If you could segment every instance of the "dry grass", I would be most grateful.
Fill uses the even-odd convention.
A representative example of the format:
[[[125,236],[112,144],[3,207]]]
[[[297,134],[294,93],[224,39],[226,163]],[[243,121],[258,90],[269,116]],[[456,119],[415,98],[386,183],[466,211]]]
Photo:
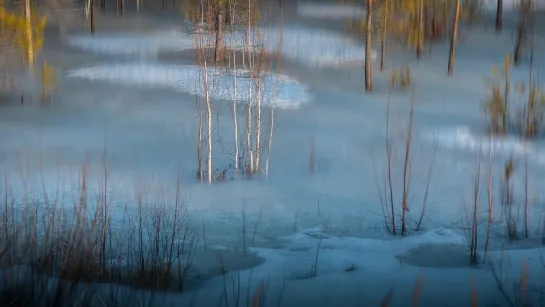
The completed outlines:
[[[23,184],[25,191],[22,201],[4,194],[0,215],[1,243],[0,263],[3,273],[1,282],[8,285],[1,294],[15,306],[39,306],[33,303],[46,301],[45,306],[59,306],[58,301],[81,293],[80,284],[116,284],[134,288],[158,291],[183,291],[187,272],[191,267],[199,236],[197,231],[189,223],[178,185],[173,203],[167,203],[162,190],[155,200],[146,200],[140,187],[136,188],[136,210],[125,207],[122,212],[116,212],[116,218],[121,217],[120,223],[112,221],[114,205],[110,198],[106,165],[104,163],[99,196],[93,198],[88,195],[89,164],[82,167],[79,180],[79,195],[70,207],[60,202],[58,186],[54,197],[49,197],[43,181],[44,187],[40,197],[34,197],[26,190],[27,182]],[[46,279],[57,280],[58,284],[52,294]],[[10,191],[10,177],[6,175],[5,191]],[[4,272],[19,272],[23,267],[27,272],[22,277],[20,273],[8,274]],[[36,295],[20,293],[27,290]]]

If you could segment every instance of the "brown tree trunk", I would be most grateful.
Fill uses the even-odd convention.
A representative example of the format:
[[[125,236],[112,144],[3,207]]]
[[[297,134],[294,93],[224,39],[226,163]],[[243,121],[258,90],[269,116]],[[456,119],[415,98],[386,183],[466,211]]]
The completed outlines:
[[[418,19],[419,23],[418,35],[418,39],[416,51],[417,59],[420,59],[423,51],[424,39],[424,1],[420,0],[419,9]]]
[[[389,0],[385,0],[384,2],[384,6],[383,10],[384,10],[382,18],[382,29],[381,38],[381,52],[380,67],[380,71],[383,71],[385,67],[386,46],[387,40],[387,25],[389,10]]]
[[[91,0],[90,14],[91,32],[93,35],[95,32],[95,5],[94,0]]]
[[[120,12],[122,16],[124,12],[124,0],[119,0],[121,1],[120,4]]]
[[[162,9],[165,9],[166,7],[166,0],[162,0]]]
[[[522,53],[523,46],[526,39],[526,33],[527,21],[528,9],[524,5],[526,4],[521,4],[518,18],[517,27],[517,32],[515,48],[514,53],[514,65],[520,64]]]
[[[496,27],[496,31],[501,31],[503,26],[503,0],[497,0],[496,22],[495,27]]]
[[[453,26],[451,36],[450,49],[448,63],[448,75],[452,75],[453,73],[454,58],[455,52],[455,47],[457,38],[458,30],[459,19],[460,9],[460,0],[456,0],[456,4],[454,14]]]
[[[216,64],[220,62],[221,58],[221,36],[223,19],[223,15],[222,8],[218,8],[216,14],[215,29],[216,33],[215,44],[215,62]]]
[[[104,10],[106,6],[106,0],[101,0],[101,9]]]
[[[372,0],[367,0],[367,12],[366,16],[367,20],[366,36],[365,55],[365,90],[368,92],[372,91],[372,87],[371,64],[371,50],[372,28]]]

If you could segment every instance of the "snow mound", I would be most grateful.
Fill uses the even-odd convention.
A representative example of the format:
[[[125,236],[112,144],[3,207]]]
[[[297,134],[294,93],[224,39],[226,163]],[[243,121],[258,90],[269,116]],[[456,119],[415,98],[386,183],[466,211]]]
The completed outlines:
[[[492,153],[507,156],[512,155],[516,157],[523,157],[527,155],[528,159],[540,164],[545,165],[545,155],[541,154],[542,151],[537,149],[535,145],[524,140],[513,136],[499,137],[492,137],[491,141],[486,135],[478,135],[474,133],[467,127],[454,127],[456,128],[439,129],[432,133],[425,135],[425,139],[432,141],[437,140],[438,145],[451,149],[459,149],[477,153],[481,147],[482,152],[487,153],[490,147]]]
[[[362,18],[364,16],[364,12],[363,7],[359,7],[352,5],[330,4],[297,3],[297,12],[299,16],[311,18],[334,19]]]
[[[166,31],[145,35],[132,35],[126,34],[120,35],[95,35],[91,36],[85,35],[78,35],[69,37],[67,41],[68,45],[96,54],[105,55],[140,56],[150,56],[155,55],[160,51],[164,50],[173,51],[180,51],[194,48],[194,40],[192,36],[176,31]]]
[[[172,65],[136,62],[138,63],[109,64],[86,68],[75,69],[69,72],[67,77],[110,82],[130,86],[135,86],[151,88],[168,88],[196,95],[204,96],[203,76],[198,66],[194,65]],[[262,77],[262,98],[261,103],[265,106],[270,105],[274,96],[276,83],[276,98],[274,102],[274,107],[285,109],[297,108],[303,103],[309,100],[308,90],[295,79],[282,75],[268,74]],[[209,68],[210,95],[215,99],[233,100],[234,96],[233,88],[234,72],[228,72],[224,70]],[[255,81],[250,79],[247,72],[242,70],[237,70],[237,101],[247,103],[251,100],[254,104],[256,99],[249,99],[251,87],[253,97],[256,92]]]

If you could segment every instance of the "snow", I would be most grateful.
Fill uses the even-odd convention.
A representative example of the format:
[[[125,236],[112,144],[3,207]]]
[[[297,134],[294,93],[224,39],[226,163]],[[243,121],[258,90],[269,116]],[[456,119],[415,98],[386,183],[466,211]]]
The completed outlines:
[[[68,72],[67,77],[104,81],[126,85],[164,88],[168,88],[205,97],[205,88],[201,80],[204,76],[204,70],[195,65],[173,65],[137,62],[135,63],[118,63],[86,68],[81,68]],[[268,74],[262,77],[262,106],[269,106],[273,103],[276,108],[284,109],[297,108],[301,104],[307,102],[309,98],[306,89],[295,80],[287,76],[272,74]],[[226,71],[222,69],[209,68],[208,73],[210,80],[210,94],[213,99],[234,100],[234,93],[233,86],[235,73],[237,77],[237,101],[249,102],[250,90],[256,92],[255,80],[249,77],[250,73],[241,69],[234,71]],[[250,100],[253,104],[257,103],[255,98]]]
[[[3,104],[0,114],[0,171],[2,175],[0,197],[14,197],[14,206],[25,207],[24,200],[60,194],[60,206],[69,209],[80,192],[79,177],[83,163],[90,165],[88,194],[99,195],[103,182],[102,155],[105,151],[109,185],[106,189],[112,205],[113,225],[121,225],[125,213],[136,211],[139,191],[151,207],[157,198],[170,206],[179,187],[190,225],[203,230],[192,275],[202,277],[183,293],[160,294],[163,300],[153,306],[219,306],[226,288],[229,306],[236,306],[234,297],[240,285],[240,305],[246,305],[261,282],[266,283],[265,306],[378,306],[391,288],[393,292],[392,306],[408,306],[418,279],[422,277],[421,306],[470,306],[474,283],[480,305],[509,306],[500,294],[490,265],[498,269],[499,257],[506,257],[502,269],[505,287],[509,294],[525,268],[529,273],[528,284],[538,289],[543,285],[545,249],[541,245],[544,210],[544,143],[541,139],[526,142],[515,136],[491,139],[493,162],[495,204],[499,204],[499,191],[504,163],[511,154],[517,161],[513,182],[517,205],[523,198],[523,159],[528,156],[528,176],[534,199],[530,216],[530,238],[508,242],[501,206],[495,206],[487,263],[471,267],[468,260],[466,208],[471,206],[477,153],[481,147],[486,160],[489,145],[482,116],[483,81],[513,47],[509,31],[499,34],[476,27],[462,32],[456,52],[455,75],[448,78],[444,70],[448,47],[438,44],[417,63],[412,52],[397,54],[391,50],[386,73],[374,72],[374,93],[364,95],[362,62],[365,58],[363,45],[334,30],[320,30],[303,20],[286,19],[281,52],[293,64],[265,77],[265,96],[271,97],[275,79],[282,80],[274,106],[277,110],[268,179],[260,173],[250,180],[238,177],[209,185],[195,182],[196,95],[203,96],[198,67],[158,56],[163,52],[178,54],[192,50],[192,35],[179,32],[155,30],[140,34],[74,35],[67,38],[67,46],[44,47],[42,55],[59,69],[59,87],[53,103],[47,109],[28,97],[23,108],[17,99]],[[409,64],[417,82],[408,220],[409,236],[395,238],[386,231],[378,191],[386,171],[385,137],[390,137],[394,146],[393,165],[394,202],[401,203],[403,149],[411,93],[396,90],[392,95],[389,136],[385,128],[387,89],[391,69]],[[222,170],[232,164],[232,112],[230,108],[232,72],[211,67],[209,71],[213,84],[213,132],[214,166]],[[333,20],[352,10],[342,6],[317,8],[308,3],[299,5],[299,14],[314,18],[332,18],[320,26],[342,28],[344,21]],[[483,243],[487,224],[486,175],[488,164],[483,161],[479,202],[479,242]],[[428,201],[421,230],[415,230],[421,211],[432,152],[436,152]],[[238,99],[246,104],[249,85],[244,70],[237,70]],[[263,26],[259,31],[268,38],[270,52],[280,48],[274,38],[280,34],[276,28]],[[315,140],[316,168],[313,174],[308,171],[312,136]],[[512,69],[517,80],[527,76],[526,65]],[[217,253],[221,254],[228,273],[221,276]],[[238,33],[233,46],[242,48],[243,33]],[[544,49],[543,37],[537,35],[536,50]],[[530,290],[529,299],[538,301],[539,293]],[[545,64],[542,58],[535,56],[536,68]],[[145,291],[127,290],[135,298]],[[484,258],[481,244],[477,256]]]
[[[153,33],[142,35],[96,35],[91,36],[87,35],[74,35],[69,37],[66,41],[70,46],[88,51],[96,54],[134,56],[146,57],[155,56],[161,51],[180,51],[194,48],[194,39],[191,35],[185,34],[175,30],[171,30],[169,34],[166,30],[159,33]]]

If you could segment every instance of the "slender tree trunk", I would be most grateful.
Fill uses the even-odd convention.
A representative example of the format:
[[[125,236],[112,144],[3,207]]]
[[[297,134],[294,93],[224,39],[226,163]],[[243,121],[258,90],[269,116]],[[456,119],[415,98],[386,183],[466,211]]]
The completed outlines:
[[[419,4],[418,23],[418,38],[416,51],[417,59],[420,59],[423,51],[424,39],[424,0],[419,0]]]
[[[250,54],[250,50],[251,40],[251,0],[248,0],[248,16],[247,35],[247,50],[251,82],[249,84],[249,93],[246,118],[246,124],[247,148],[249,156],[249,164],[248,169],[249,173],[253,173],[254,169],[254,156],[251,137],[251,132],[252,122],[251,118],[252,114],[252,94],[253,72],[253,60],[254,54]]]
[[[221,58],[221,40],[222,30],[223,16],[222,7],[218,8],[217,7],[215,26],[216,37],[215,38],[215,63],[217,64],[220,62]]]
[[[101,9],[104,10],[105,10],[106,6],[106,0],[101,0]],[[138,2],[138,0],[137,0],[137,4]]]
[[[255,145],[255,165],[254,170],[259,172],[260,166],[260,155],[261,147],[260,149],[261,133],[261,89],[262,85],[261,80],[261,70],[262,68],[261,61],[264,55],[260,54],[259,64],[257,68],[257,74],[256,72],[257,78],[256,109],[256,125],[255,130],[256,128]]]
[[[384,5],[382,18],[381,47],[381,55],[380,66],[380,70],[383,71],[385,67],[386,48],[387,40],[387,25],[390,7],[389,9],[389,0],[384,0]]]
[[[162,9],[165,9],[166,7],[166,0],[162,0]]]
[[[121,1],[120,4],[120,12],[122,16],[124,13],[124,4],[125,4],[124,0],[119,0]]]
[[[91,33],[94,34],[95,32],[95,5],[94,0],[90,0],[91,6],[90,11],[91,9],[90,15],[91,23],[90,28],[91,26]]]
[[[140,0],[136,0],[136,9],[138,13],[140,10]]]
[[[233,59],[233,69],[234,81],[233,92],[234,96],[233,101],[233,119],[234,137],[235,157],[234,161],[235,165],[235,168],[238,172],[239,168],[239,157],[238,134],[238,130],[237,107],[237,74],[236,57],[236,53],[235,49],[233,45],[235,40],[234,33],[235,33],[233,23],[231,23],[231,44]],[[234,20],[235,11],[233,8],[232,3],[230,6],[230,12],[232,15],[231,20]]]
[[[452,31],[451,36],[450,49],[448,63],[448,75],[452,75],[453,74],[453,70],[455,51],[456,39],[457,41],[458,28],[460,9],[460,0],[456,0],[456,4],[454,14],[454,18]]]
[[[527,25],[528,5],[524,1],[520,4],[517,26],[517,32],[515,48],[513,58],[514,56],[514,65],[520,64],[523,46],[526,39],[526,29]]]
[[[366,27],[367,25],[366,31],[365,60],[365,90],[368,92],[372,91],[372,87],[371,56],[371,50],[372,28],[372,6],[373,4],[372,0],[367,0],[367,12],[366,16],[367,20]]]
[[[24,8],[25,16],[25,31],[27,43],[26,50],[27,62],[28,68],[32,68],[34,64],[34,45],[32,24],[31,15],[31,5],[30,0],[25,0],[25,10]]]
[[[497,0],[496,20],[495,25],[496,31],[502,31],[503,23],[503,0]]]
[[[199,114],[198,121],[199,126],[198,127],[198,139],[197,150],[198,168],[197,177],[198,175],[198,179],[201,183],[203,180],[203,159],[202,155],[203,151],[203,139],[202,135],[203,127],[203,119],[201,114]]]
[[[204,62],[205,84],[205,97],[207,124],[207,143],[208,147],[207,154],[207,180],[210,184],[212,181],[212,126],[212,122],[211,105],[209,93],[209,84],[208,75],[207,62],[205,57]]]

